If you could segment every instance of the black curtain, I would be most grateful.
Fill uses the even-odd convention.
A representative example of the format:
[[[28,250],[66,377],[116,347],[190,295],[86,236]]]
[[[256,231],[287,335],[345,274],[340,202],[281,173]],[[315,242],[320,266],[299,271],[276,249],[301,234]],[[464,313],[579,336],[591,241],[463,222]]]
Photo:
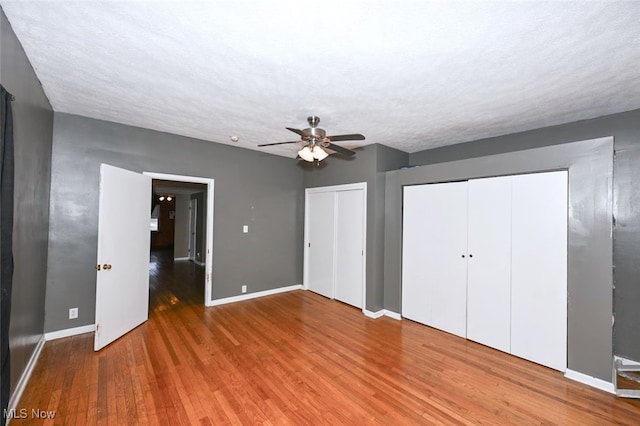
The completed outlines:
[[[11,383],[10,378],[9,327],[11,303],[13,265],[12,243],[13,225],[13,206],[14,172],[13,129],[11,102],[13,97],[0,84],[0,278],[1,290],[0,294],[1,302],[0,320],[1,338],[1,395],[3,425],[8,404]]]

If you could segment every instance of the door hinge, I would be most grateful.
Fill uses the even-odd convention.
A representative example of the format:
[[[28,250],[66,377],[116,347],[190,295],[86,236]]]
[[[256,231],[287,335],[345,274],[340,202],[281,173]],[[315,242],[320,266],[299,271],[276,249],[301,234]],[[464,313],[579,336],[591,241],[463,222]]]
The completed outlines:
[[[309,247],[311,247],[311,243],[309,241],[308,246]]]
[[[99,324],[96,324],[95,332],[97,336],[98,335],[99,337],[100,333],[100,328]]]

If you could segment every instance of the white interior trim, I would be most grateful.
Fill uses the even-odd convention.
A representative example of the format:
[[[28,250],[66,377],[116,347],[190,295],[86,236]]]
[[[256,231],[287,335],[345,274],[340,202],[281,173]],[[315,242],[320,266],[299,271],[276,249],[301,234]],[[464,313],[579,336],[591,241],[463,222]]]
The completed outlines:
[[[361,308],[363,313],[368,316],[366,308],[367,293],[366,288],[367,244],[367,182],[361,182],[359,183],[346,184],[309,188],[305,189],[304,235],[303,279],[303,288],[308,291],[308,285],[309,279],[308,275],[309,265],[309,232],[309,223],[308,216],[309,210],[308,206],[309,194],[325,192],[336,192],[352,190],[363,190],[363,255],[362,274],[363,278],[362,289],[362,304]],[[332,298],[335,298],[335,276],[334,279],[334,285]],[[334,245],[336,240],[334,237]]]
[[[402,316],[398,313],[388,310],[385,309],[384,311],[384,315],[396,320],[402,320]]]
[[[573,370],[567,369],[565,373],[565,377],[572,380],[585,384],[612,394],[615,394],[614,384],[604,380],[593,377]]]
[[[175,260],[173,261],[187,261],[190,259],[187,257],[178,257],[173,259]]]
[[[640,365],[640,362],[639,362],[622,357],[618,356],[614,356],[614,362],[616,361],[620,361],[625,365]]]
[[[297,290],[303,290],[303,286],[300,284],[288,286],[258,292],[245,294],[224,298],[212,300],[210,306],[215,306],[243,301],[266,296]]]
[[[95,331],[95,324],[90,324],[88,325],[80,326],[78,327],[60,330],[52,332],[45,333],[44,337],[46,341],[49,341],[72,336],[93,332]]]
[[[194,183],[207,184],[206,228],[206,242],[205,265],[205,306],[214,306],[212,296],[212,268],[213,264],[212,260],[213,248],[214,200],[214,187],[215,181],[211,178],[198,177],[182,175],[178,175],[150,172],[144,172],[143,174],[155,179]]]
[[[371,311],[364,309],[363,310],[363,314],[368,317],[370,318],[377,319],[382,317],[383,316],[387,316],[393,319],[398,320],[402,320],[402,319],[401,315],[395,312],[389,310],[383,309],[382,309],[378,311]]]
[[[636,368],[640,366],[640,362],[639,362],[622,357],[618,356],[614,356],[613,368],[612,371],[613,385],[616,395],[620,397],[631,398],[635,399],[640,398],[640,390],[633,388],[618,388],[618,378],[620,375],[624,375],[624,371],[630,371],[624,368],[627,367],[631,367]]]
[[[368,317],[373,319],[377,319],[382,317],[383,315],[384,317],[384,310],[375,311],[370,311],[366,309],[363,309],[363,314]]]
[[[24,370],[17,383],[13,393],[12,393],[7,407],[9,411],[18,409],[17,406],[36,365],[43,348],[46,341],[45,337],[43,334],[39,340]],[[10,419],[7,419],[6,424],[9,424]]]

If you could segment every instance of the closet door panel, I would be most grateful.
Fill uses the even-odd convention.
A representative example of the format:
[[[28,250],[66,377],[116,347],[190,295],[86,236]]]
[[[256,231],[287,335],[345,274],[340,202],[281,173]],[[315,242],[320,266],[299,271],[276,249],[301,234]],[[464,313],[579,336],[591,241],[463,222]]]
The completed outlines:
[[[468,265],[467,315],[467,338],[505,352],[510,352],[510,297],[511,275],[511,177],[499,177],[469,180]]]
[[[404,187],[403,219],[402,307],[402,316],[462,337],[466,336],[466,257],[461,257],[466,254],[467,226],[467,182],[453,182],[455,183],[433,184]]]
[[[307,204],[309,209],[307,217],[308,222],[308,254],[309,258],[308,267],[308,289],[329,298],[334,298],[334,282],[335,266],[334,261],[335,227],[334,213],[335,209],[335,197],[334,192],[310,193]]]
[[[567,296],[567,206],[568,176],[566,171],[513,176],[512,271],[512,313],[511,350],[512,354],[561,371],[566,370]]]
[[[359,188],[354,190],[340,191],[336,192],[336,235],[337,239],[335,265],[336,269],[335,280],[335,299],[359,308],[363,308],[363,284],[364,278],[363,267],[364,259],[363,254],[364,230],[364,190]]]

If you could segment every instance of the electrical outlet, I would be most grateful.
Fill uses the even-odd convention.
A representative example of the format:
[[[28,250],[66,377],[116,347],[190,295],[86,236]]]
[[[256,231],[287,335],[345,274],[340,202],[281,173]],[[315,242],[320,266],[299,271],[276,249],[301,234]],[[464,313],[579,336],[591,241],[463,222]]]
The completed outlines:
[[[247,285],[242,285],[241,290],[242,293],[246,293],[247,289]]]
[[[69,311],[69,319],[77,319],[78,317],[78,308],[70,308]]]
[[[248,227],[248,225],[244,225],[243,228],[243,233],[247,233],[249,232]]]

